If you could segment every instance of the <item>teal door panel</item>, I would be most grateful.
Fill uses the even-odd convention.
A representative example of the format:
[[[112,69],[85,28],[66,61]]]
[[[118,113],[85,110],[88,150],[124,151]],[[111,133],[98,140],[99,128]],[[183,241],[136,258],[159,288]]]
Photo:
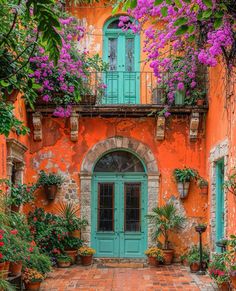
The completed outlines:
[[[225,213],[224,208],[224,190],[223,186],[224,180],[224,160],[219,160],[216,164],[216,241],[218,241],[224,237],[224,217]],[[220,251],[220,248],[217,248],[217,251]]]
[[[144,257],[144,251],[147,245],[147,226],[145,217],[147,210],[146,188],[147,186],[146,175],[142,174],[119,174],[99,173],[99,175],[94,175],[92,189],[92,215],[91,219],[92,223],[91,227],[92,231],[92,245],[96,250],[96,257],[125,257],[129,258]],[[108,208],[112,206],[112,211]],[[106,208],[102,208],[105,204]],[[110,221],[112,217],[112,223]],[[103,223],[105,226],[103,229]]]
[[[131,104],[140,103],[140,79],[139,75],[140,61],[140,38],[138,34],[134,34],[130,31],[124,32],[118,26],[117,18],[108,21],[104,28],[103,58],[109,65],[109,70],[104,75],[103,80],[107,86],[106,93],[102,101],[103,104]],[[113,21],[115,25],[112,25]]]

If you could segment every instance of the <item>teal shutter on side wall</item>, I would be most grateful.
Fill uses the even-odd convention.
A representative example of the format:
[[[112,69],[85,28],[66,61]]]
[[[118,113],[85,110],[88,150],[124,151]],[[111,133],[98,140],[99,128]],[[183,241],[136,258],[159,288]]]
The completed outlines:
[[[224,223],[225,215],[224,204],[225,206],[224,199],[224,190],[223,186],[224,180],[224,160],[218,160],[216,164],[216,212],[216,241],[218,241],[224,237]],[[217,247],[216,249],[219,253],[220,249],[220,248]]]

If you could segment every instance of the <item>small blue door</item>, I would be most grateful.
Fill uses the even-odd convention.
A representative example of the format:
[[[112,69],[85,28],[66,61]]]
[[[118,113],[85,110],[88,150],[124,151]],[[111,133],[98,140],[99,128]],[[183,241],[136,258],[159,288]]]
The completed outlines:
[[[104,78],[104,82],[107,86],[106,93],[103,100],[103,103],[108,104],[135,104],[140,103],[140,79],[139,66],[140,52],[139,35],[135,34],[130,31],[123,32],[118,26],[119,22],[119,18],[113,18],[106,23],[104,29],[105,38],[104,36],[103,58],[109,65],[108,72],[105,73]]]
[[[145,216],[147,210],[146,191],[147,183],[143,165],[135,156],[127,152],[119,151],[115,151],[104,156],[96,165],[94,170],[92,204],[92,215],[91,219],[92,223],[92,245],[96,250],[96,256],[101,257],[123,257],[132,258],[143,257],[147,242],[147,228]],[[132,170],[138,170],[133,173]],[[129,172],[124,171],[129,169]]]
[[[223,186],[224,180],[224,159],[217,161],[216,166],[216,241],[218,241],[224,237],[224,221],[225,215],[224,204],[225,206],[224,199],[224,190]],[[220,251],[220,248],[217,248],[217,251]]]

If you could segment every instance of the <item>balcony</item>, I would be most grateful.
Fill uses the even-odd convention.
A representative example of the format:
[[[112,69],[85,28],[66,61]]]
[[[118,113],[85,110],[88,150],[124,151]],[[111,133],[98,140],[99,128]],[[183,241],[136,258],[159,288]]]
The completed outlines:
[[[164,103],[166,99],[166,82],[168,79],[168,75],[164,78],[166,81],[162,83],[158,83],[156,78],[152,72],[126,72],[111,71],[107,72],[92,72],[87,80],[85,80],[86,93],[81,98],[80,102],[73,104],[74,109],[82,116],[95,116],[99,115],[106,116],[133,116],[135,117],[151,115],[162,111],[165,107]],[[204,104],[199,106],[196,102],[194,95],[190,93],[188,97],[185,96],[185,92],[177,92],[175,95],[175,102],[170,108],[170,112],[177,114],[181,113],[202,112],[206,112],[208,108],[207,95],[207,74],[199,74],[197,82],[197,89],[206,92],[205,97]],[[36,108],[42,112],[52,112],[55,105],[51,103],[47,103],[42,101],[37,101]]]

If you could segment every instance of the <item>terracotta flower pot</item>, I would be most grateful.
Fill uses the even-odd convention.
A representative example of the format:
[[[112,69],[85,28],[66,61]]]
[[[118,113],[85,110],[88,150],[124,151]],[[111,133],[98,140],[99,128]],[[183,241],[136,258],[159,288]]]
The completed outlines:
[[[78,251],[76,250],[65,250],[65,252],[71,259],[71,264],[75,264],[78,253]]]
[[[208,194],[208,186],[207,185],[205,186],[201,186],[200,188],[201,190],[201,194],[206,195]]]
[[[200,270],[200,266],[199,262],[193,262],[195,263],[191,263],[190,266],[190,271],[193,273],[195,273],[199,271]]]
[[[230,290],[230,286],[228,282],[224,282],[220,284],[218,284],[218,287],[219,291],[229,291]]]
[[[71,263],[70,261],[68,262],[62,261],[58,261],[57,263],[59,268],[66,268],[70,267]]]
[[[204,104],[204,99],[197,99],[196,105],[197,104],[199,106],[203,106]]]
[[[156,259],[156,257],[153,257],[149,256],[148,259],[148,264],[151,266],[156,267],[158,264],[159,263]]]
[[[20,209],[20,206],[12,205],[11,206],[11,212],[17,212],[18,213]]]
[[[58,186],[56,185],[44,185],[45,194],[46,194],[48,200],[54,200],[56,196],[58,188]]]
[[[230,275],[231,282],[234,289],[235,288],[236,290],[236,275]]]
[[[11,274],[14,276],[16,276],[20,274],[21,274],[22,268],[22,261],[19,261],[15,262],[11,262],[10,265],[10,269],[9,269]]]
[[[187,259],[183,259],[182,263],[183,265],[184,266],[188,266],[189,265]]]
[[[174,254],[174,250],[172,249],[163,249],[164,263],[166,265],[170,265],[172,263]]]
[[[3,278],[4,277],[5,269],[5,262],[0,262],[0,278]]]
[[[84,266],[88,266],[92,264],[93,258],[93,256],[91,255],[87,255],[89,256],[80,256],[81,260],[81,264]]]
[[[10,262],[8,261],[7,260],[4,264],[4,268],[3,273],[4,271],[3,276],[3,278],[6,279],[8,278],[9,269],[10,265]]]
[[[25,289],[28,290],[36,291],[40,290],[41,281],[35,281],[37,282],[33,282],[25,283]]]

